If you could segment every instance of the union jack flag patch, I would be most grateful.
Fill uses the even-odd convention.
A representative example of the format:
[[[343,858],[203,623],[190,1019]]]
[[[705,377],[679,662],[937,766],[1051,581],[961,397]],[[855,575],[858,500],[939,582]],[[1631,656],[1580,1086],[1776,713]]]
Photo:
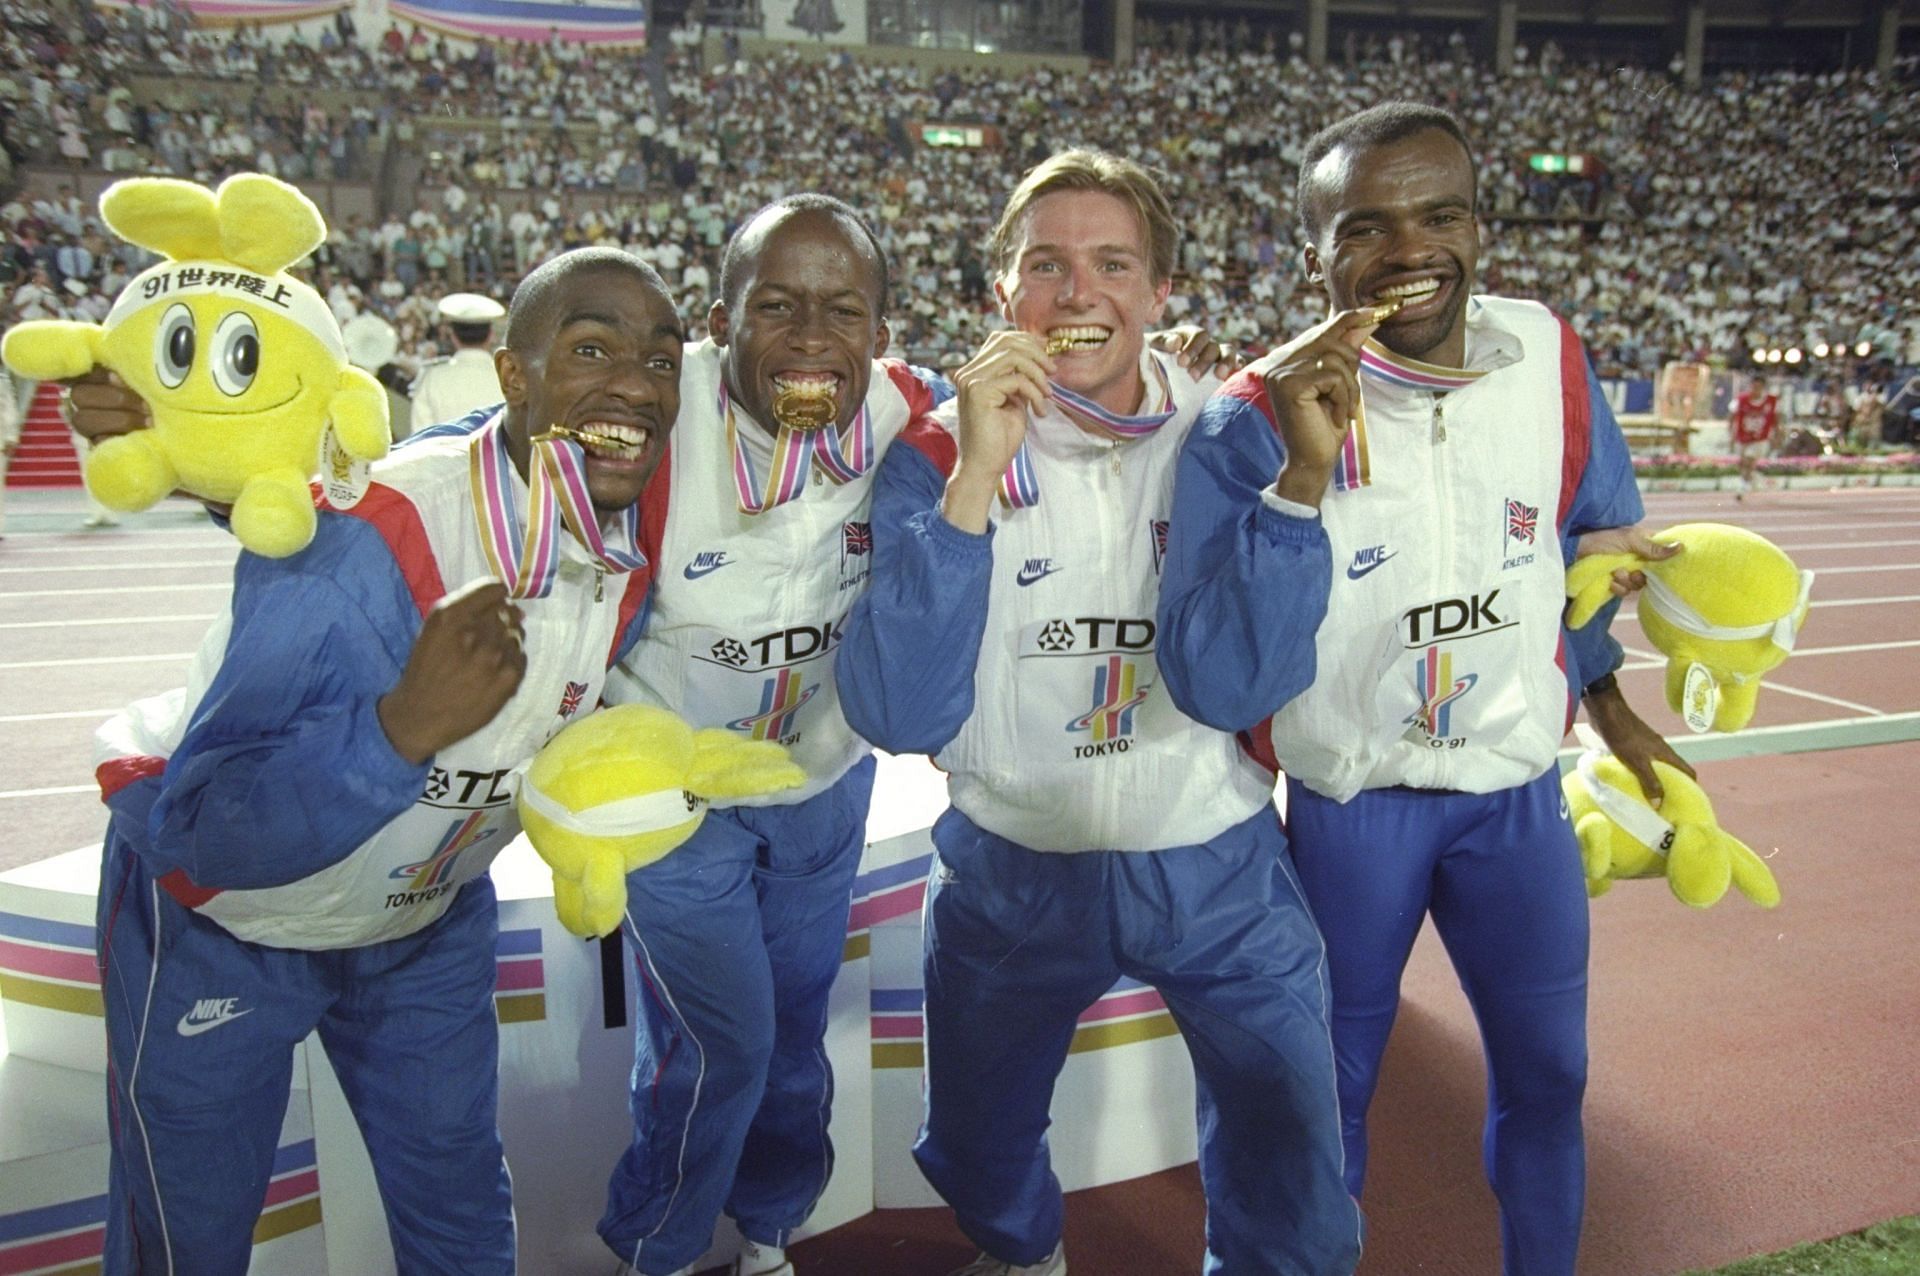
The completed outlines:
[[[564,688],[558,711],[561,718],[569,718],[577,712],[588,689],[588,683],[569,681]]]
[[[1166,552],[1169,524],[1169,520],[1151,520],[1150,531],[1153,553],[1153,563],[1156,574],[1160,573]]]
[[[1507,499],[1505,503],[1505,518],[1506,538],[1510,541],[1522,542],[1531,545],[1535,543],[1539,510],[1537,506],[1530,506],[1513,499]]]

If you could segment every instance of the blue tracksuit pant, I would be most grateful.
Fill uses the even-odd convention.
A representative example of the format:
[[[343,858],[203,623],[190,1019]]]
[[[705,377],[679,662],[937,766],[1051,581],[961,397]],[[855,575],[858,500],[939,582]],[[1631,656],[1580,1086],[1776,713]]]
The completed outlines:
[[[362,947],[320,951],[279,949],[244,942],[165,893],[110,828],[99,903],[98,940],[108,1041],[111,1150],[105,1276],[243,1276],[252,1257],[252,1231],[265,1198],[288,1100],[294,1047],[317,1028],[368,1146],[401,1275],[474,1276],[514,1272],[515,1240],[508,1176],[496,1124],[498,1049],[494,1003],[497,915],[493,885],[485,876],[467,883],[444,916],[415,935]]]
[[[1351,1272],[1359,1256],[1360,1217],[1343,1181],[1322,942],[1298,890],[1276,815],[1266,809],[1207,844],[1150,852],[1040,853],[1006,842],[951,809],[938,820],[925,915],[926,1120],[914,1154],[930,1182],[953,1207],[963,1231],[993,1257],[1021,1265],[1040,1262],[1062,1235],[1063,1201],[1045,1141],[1051,1097],[1081,1013],[1124,975],[1159,989],[1188,1045],[1196,1072],[1201,1174],[1208,1201],[1206,1273],[1230,1276],[1329,1276]]]
[[[1367,1110],[1399,1001],[1400,978],[1423,919],[1430,911],[1480,1026],[1490,1078],[1482,1157],[1501,1208],[1505,1276],[1573,1276],[1584,1198],[1584,1153],[1580,1114],[1586,1076],[1586,1008],[1589,914],[1578,847],[1565,812],[1556,771],[1524,785],[1487,796],[1394,788],[1364,791],[1342,806],[1290,782],[1287,825],[1301,882],[1326,941],[1333,985],[1333,1032],[1338,1064],[1349,1187],[1357,1196],[1365,1174]]]
[[[823,1046],[828,995],[842,963],[853,881],[862,850],[875,764],[869,756],[827,791],[795,805],[715,809],[691,839],[666,858],[629,876],[626,933],[638,973],[636,1058],[632,1081],[633,1142],[614,1170],[599,1234],[624,1261],[652,1276],[674,1271],[704,1253],[723,1208],[751,1240],[783,1247],[812,1211],[832,1171],[832,1149],[827,1134],[833,1082]]]

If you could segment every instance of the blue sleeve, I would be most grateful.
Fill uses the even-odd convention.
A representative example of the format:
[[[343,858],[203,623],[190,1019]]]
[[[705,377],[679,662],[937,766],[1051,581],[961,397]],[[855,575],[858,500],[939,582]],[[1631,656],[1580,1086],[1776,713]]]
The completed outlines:
[[[145,855],[156,875],[180,869],[197,885],[217,889],[262,888],[290,883],[339,862],[417,799],[428,769],[397,756],[377,717],[377,702],[397,682],[421,625],[420,615],[397,565],[373,528],[355,518],[323,512],[315,542],[298,555],[276,560],[243,553],[236,567],[231,635],[221,663],[166,768],[150,815]]]
[[[1274,713],[1312,684],[1316,672],[1315,639],[1326,613],[1331,585],[1331,549],[1321,519],[1293,517],[1271,508],[1260,497],[1279,471],[1283,453],[1278,435],[1258,406],[1228,394],[1211,397],[1183,448],[1178,467],[1158,612],[1158,661],[1162,679],[1177,707],[1194,719],[1221,730],[1243,731]]]
[[[1579,536],[1589,531],[1634,525],[1644,517],[1644,509],[1624,437],[1589,363],[1588,370],[1590,452],[1560,532],[1563,561],[1572,564]],[[1610,600],[1583,628],[1565,630],[1570,684],[1577,695],[1589,684],[1620,666],[1625,653],[1608,630],[1619,608],[1619,600]]]
[[[430,424],[414,431],[393,446],[401,449],[424,439],[466,435],[475,432],[505,406],[501,402],[476,409],[461,417],[449,422]]]
[[[836,657],[836,679],[847,722],[864,738],[888,752],[935,754],[955,737],[974,709],[974,677],[987,616],[992,565],[992,530],[976,536],[954,527],[939,512],[945,480],[933,462],[913,447],[897,443],[889,449],[877,473],[871,516],[874,560],[870,585],[848,616]]]
[[[931,407],[936,408],[956,396],[957,390],[946,376],[938,371],[917,365],[909,365],[909,369],[927,388],[932,397]]]

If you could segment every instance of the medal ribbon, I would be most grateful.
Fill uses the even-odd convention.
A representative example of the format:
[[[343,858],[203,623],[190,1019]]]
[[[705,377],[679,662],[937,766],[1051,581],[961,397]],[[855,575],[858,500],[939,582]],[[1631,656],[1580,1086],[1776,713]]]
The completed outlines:
[[[1171,389],[1164,365],[1158,357],[1150,357],[1149,362],[1157,383],[1156,408],[1142,414],[1124,415],[1111,412],[1094,401],[1054,382],[1048,382],[1055,405],[1067,418],[1093,435],[1126,441],[1147,437],[1163,427],[1175,414]],[[1028,441],[1024,440],[1000,479],[1000,494],[1002,502],[1014,510],[1035,505],[1040,497]]]
[[[718,389],[718,406],[725,420],[740,511],[746,514],[758,514],[796,498],[805,488],[814,463],[836,484],[843,484],[863,476],[873,465],[875,452],[872,423],[865,403],[847,429],[844,447],[840,430],[830,426],[808,432],[777,426],[772,462],[764,487],[756,480],[751,459],[738,434],[727,388],[723,380]]]
[[[529,463],[529,509],[524,523],[513,501],[513,467],[507,447],[503,416],[496,415],[476,432],[468,445],[474,506],[482,548],[493,575],[507,585],[510,598],[541,598],[550,594],[559,563],[561,530],[564,526],[603,569],[614,574],[630,572],[648,564],[638,545],[639,515],[637,503],[623,510],[611,545],[603,534],[586,488],[584,450],[573,440],[547,436],[532,442]]]
[[[1409,359],[1370,339],[1362,347],[1359,354],[1361,376],[1398,388],[1423,390],[1438,394],[1464,388],[1486,375],[1488,370],[1453,369]],[[1355,417],[1335,466],[1334,485],[1336,490],[1349,491],[1371,485],[1371,471],[1369,445],[1364,416],[1363,402],[1355,405]]]

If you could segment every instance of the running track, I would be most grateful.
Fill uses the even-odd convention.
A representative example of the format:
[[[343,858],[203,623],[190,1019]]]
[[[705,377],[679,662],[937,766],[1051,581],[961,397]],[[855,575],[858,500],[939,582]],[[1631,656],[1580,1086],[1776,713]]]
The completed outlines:
[[[1734,897],[1699,915],[1675,903],[1656,882],[1627,884],[1594,905],[1593,1071],[1587,1106],[1591,1177],[1582,1276],[1662,1276],[1920,1211],[1920,888],[1920,488],[1817,492],[1655,495],[1648,499],[1650,527],[1704,518],[1736,522],[1764,533],[1817,573],[1812,611],[1793,660],[1769,678],[1749,733],[1688,741],[1726,825],[1770,858],[1786,898],[1767,914]],[[97,841],[103,822],[91,779],[90,733],[118,705],[177,685],[199,636],[223,605],[235,546],[192,507],[175,501],[108,531],[80,531],[86,508],[77,492],[12,491],[0,554],[0,822],[0,869]],[[1476,1163],[1482,1082],[1473,1025],[1430,932],[1417,948],[1376,1111],[1366,1276],[1476,1276],[1496,1270],[1492,1204]],[[1075,1271],[1100,1276],[1187,1276],[1198,1268],[1202,1207],[1191,1167],[1073,1198],[1067,1234]],[[881,1213],[799,1249],[800,1273],[924,1276],[971,1255],[942,1211]],[[1629,619],[1614,630],[1631,649],[1622,682],[1629,698],[1655,726],[1686,736],[1662,703],[1659,661]]]

